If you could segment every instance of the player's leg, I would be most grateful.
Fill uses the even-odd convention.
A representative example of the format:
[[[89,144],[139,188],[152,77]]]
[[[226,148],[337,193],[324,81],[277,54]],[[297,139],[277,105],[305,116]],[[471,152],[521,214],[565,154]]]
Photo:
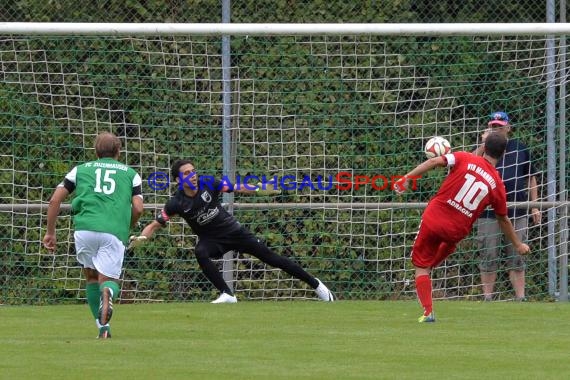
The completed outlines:
[[[440,244],[439,238],[423,223],[421,223],[416,237],[413,244],[411,255],[411,259],[415,269],[415,285],[417,297],[424,311],[422,315],[418,318],[418,322],[435,322],[433,310],[432,285],[430,276],[431,272],[432,264],[436,258],[437,250]]]
[[[436,254],[433,261],[432,268],[438,267],[444,261],[452,254],[455,252],[457,244],[456,242],[441,241],[437,249]]]
[[[104,325],[109,323],[111,319],[113,312],[113,302],[117,299],[120,292],[120,287],[116,279],[105,276],[100,273],[99,276],[99,286],[101,295],[100,300],[100,304],[98,312],[98,318],[101,324]]]
[[[113,315],[113,304],[120,294],[120,290],[119,281],[124,257],[125,247],[121,241],[113,235],[106,233],[92,232],[98,236],[99,242],[99,248],[97,254],[93,259],[93,263],[98,273],[98,281],[101,294],[98,315],[98,319],[101,326],[99,338],[110,338],[110,327],[109,323]]]
[[[519,255],[513,248],[512,243],[509,243],[506,249],[506,263],[509,273],[509,278],[515,293],[515,298],[520,301],[525,300],[525,264],[523,256]],[[528,235],[528,216],[518,217],[512,221],[517,235],[521,241],[526,242]]]
[[[100,300],[100,290],[98,280],[98,273],[96,270],[89,268],[82,269],[86,279],[86,296],[88,305],[93,316],[96,320],[98,317],[98,312]]]
[[[496,219],[492,218],[480,218],[477,220],[476,239],[480,254],[480,261],[479,265],[481,280],[483,294],[485,301],[490,301],[493,299],[495,283],[496,283],[499,255],[500,230]]]
[[[431,268],[423,268],[415,266],[415,282],[416,292],[418,299],[424,311],[422,315],[418,318],[418,322],[422,323],[427,322],[435,322],[435,319],[433,311],[432,284],[430,276]]]
[[[454,242],[440,241],[438,246],[435,251],[436,252],[431,261],[425,261],[420,264],[428,267],[419,267],[415,266],[416,276],[416,286],[418,297],[424,308],[424,314],[417,320],[420,322],[435,322],[435,317],[433,312],[432,289],[432,285],[430,275],[432,268],[436,268],[438,266],[450,255],[455,252],[457,244]],[[438,245],[438,241],[432,237],[433,242],[428,245],[433,246]],[[425,249],[419,245],[419,246],[418,250]],[[420,263],[420,259],[415,262]],[[425,239],[423,244],[426,244]]]
[[[270,249],[263,242],[248,231],[242,231],[240,236],[234,239],[237,249],[241,252],[249,254],[257,258],[261,261],[269,265],[283,270],[294,277],[306,283],[314,289],[318,288],[319,281],[308,273],[299,265],[286,257],[278,255]]]
[[[98,242],[95,236],[88,231],[74,231],[74,237],[77,261],[82,264],[86,282],[86,294],[87,302],[94,319],[97,324],[98,313],[100,301],[100,292],[98,280],[98,273],[93,263],[92,259],[97,252]]]
[[[306,283],[314,289],[320,299],[324,301],[330,302],[335,300],[334,294],[318,279],[314,277],[304,270],[299,264],[288,258],[277,254],[268,247],[258,238],[246,230],[242,230],[240,237],[235,239],[238,249],[242,252],[250,254],[267,264],[280,269],[294,277]]]
[[[210,256],[216,257],[220,256],[224,253],[222,248],[216,243],[210,240],[200,239],[195,247],[194,253],[198,263],[202,271],[206,277],[220,292],[220,296],[211,303],[233,303],[237,302],[237,299],[219,271],[215,263],[211,260]]]

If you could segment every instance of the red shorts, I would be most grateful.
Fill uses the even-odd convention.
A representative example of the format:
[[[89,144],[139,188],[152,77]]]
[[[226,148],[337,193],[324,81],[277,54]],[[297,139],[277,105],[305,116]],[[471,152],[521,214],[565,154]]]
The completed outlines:
[[[457,241],[449,241],[449,236],[442,236],[441,232],[430,229],[425,223],[421,223],[417,235],[413,244],[411,258],[414,266],[422,268],[435,268],[440,264],[450,255],[456,250]]]

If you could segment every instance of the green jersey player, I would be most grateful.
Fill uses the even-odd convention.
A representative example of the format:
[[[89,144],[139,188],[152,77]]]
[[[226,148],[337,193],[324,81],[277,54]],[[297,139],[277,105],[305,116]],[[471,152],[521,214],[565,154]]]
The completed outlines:
[[[84,163],[73,168],[55,190],[50,200],[47,215],[47,231],[43,240],[44,246],[51,251],[55,250],[57,241],[55,231],[57,217],[62,203],[70,193],[74,192],[75,196],[72,202],[75,247],[78,261],[82,264],[86,280],[86,291],[88,304],[99,329],[99,338],[110,338],[110,321],[113,311],[112,301],[118,296],[120,291],[118,282],[122,269],[125,247],[128,240],[130,228],[136,224],[143,211],[142,184],[141,177],[131,168],[117,161],[121,146],[119,138],[110,133],[102,133],[96,137],[95,146],[97,160]]]

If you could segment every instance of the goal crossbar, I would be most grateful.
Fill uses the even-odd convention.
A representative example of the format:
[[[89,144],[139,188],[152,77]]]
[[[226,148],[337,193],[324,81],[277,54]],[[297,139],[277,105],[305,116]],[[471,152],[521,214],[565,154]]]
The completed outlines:
[[[233,35],[345,35],[350,34],[406,36],[427,36],[496,35],[561,35],[570,34],[570,23],[443,23],[437,24],[403,23],[399,24],[389,23],[349,23],[343,24],[321,23],[167,23],[55,23],[27,22],[2,22],[0,26],[0,34],[39,35],[111,35],[115,36],[152,35],[206,35],[210,36]]]

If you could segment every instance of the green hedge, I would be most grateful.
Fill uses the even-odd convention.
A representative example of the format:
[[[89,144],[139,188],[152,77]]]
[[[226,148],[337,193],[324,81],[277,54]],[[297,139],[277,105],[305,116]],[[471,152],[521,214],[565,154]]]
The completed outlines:
[[[423,159],[422,147],[425,137],[443,132],[456,137],[455,146],[468,147],[476,142],[477,134],[460,120],[480,121],[493,109],[516,110],[517,134],[539,152],[544,150],[545,85],[537,64],[534,69],[520,68],[497,43],[468,38],[394,38],[345,36],[341,37],[231,37],[234,88],[233,135],[238,143],[235,154],[238,174],[265,174],[326,175],[340,168],[349,168],[360,174],[402,174]],[[169,37],[158,40],[35,36],[8,40],[3,51],[5,82],[0,89],[0,168],[0,184],[0,204],[47,202],[53,188],[73,165],[93,158],[92,137],[100,130],[112,130],[122,137],[128,154],[123,158],[146,178],[153,170],[167,170],[174,158],[191,157],[202,174],[222,174],[222,165],[220,40],[209,37]],[[314,210],[274,209],[262,211],[236,210],[236,216],[278,252],[296,259],[312,272],[331,281],[340,297],[380,299],[413,296],[404,280],[411,275],[406,258],[422,210]],[[50,303],[82,297],[80,274],[75,265],[69,230],[61,229],[62,252],[51,258],[38,246],[44,229],[44,215],[0,212],[0,231],[3,281],[1,303]],[[332,0],[291,8],[288,3],[243,2],[232,15],[234,22],[282,22],[292,19],[305,22],[383,22],[452,21],[443,16],[469,14],[475,22],[497,13],[527,20],[528,9],[513,1],[491,6],[472,1],[442,5],[413,1],[363,2],[357,13],[349,3]],[[173,240],[162,234],[148,247],[127,258],[124,287],[125,297],[163,299],[208,299],[212,291],[193,259],[193,236],[182,238],[182,225],[172,225]],[[348,196],[334,191],[321,194],[288,192],[272,200],[277,203],[298,202],[355,202],[428,201],[445,173],[436,171],[420,184],[420,190],[401,199],[389,191],[372,196],[363,189]],[[122,22],[167,20],[174,12],[158,2],[108,2],[107,19]],[[447,296],[473,294],[460,283],[476,273],[476,258],[472,246],[450,268]],[[213,2],[189,2],[176,12],[176,20],[199,21],[214,19]],[[56,21],[44,7],[59,7],[56,3],[19,2],[20,11],[33,21]],[[58,18],[93,21],[100,4],[89,3],[80,12],[67,7],[57,8]],[[543,259],[529,265],[533,295],[544,296],[548,292],[545,280],[534,280],[546,272]],[[254,298],[262,293],[259,283],[243,277],[239,284]],[[147,203],[163,203],[168,195],[145,188]],[[536,244],[544,248],[544,232],[538,231]],[[522,51],[534,45],[531,40],[516,45]],[[240,270],[255,265],[246,260],[239,260]],[[544,169],[544,156],[539,156],[537,166]],[[439,107],[446,110],[441,113],[423,111]],[[269,199],[246,199],[242,202],[265,202]],[[144,221],[152,220],[152,212],[145,213]],[[442,99],[435,97],[433,91],[441,91]],[[70,226],[68,217],[59,226]],[[441,15],[424,21],[429,14]]]

